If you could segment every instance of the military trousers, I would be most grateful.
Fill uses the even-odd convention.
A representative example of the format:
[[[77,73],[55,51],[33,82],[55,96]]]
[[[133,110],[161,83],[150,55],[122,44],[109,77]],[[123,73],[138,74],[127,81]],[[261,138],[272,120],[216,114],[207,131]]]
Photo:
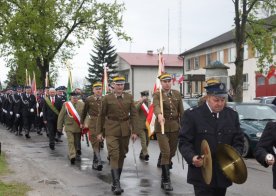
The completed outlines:
[[[161,165],[167,165],[171,163],[171,159],[175,156],[175,151],[176,153],[178,142],[178,137],[179,133],[178,131],[176,132],[165,132],[164,134],[160,133],[156,133],[158,142],[162,157],[161,158]]]
[[[108,153],[110,160],[111,169],[116,169],[123,168],[124,160],[128,151],[129,142],[130,136],[106,136],[106,141],[108,152]]]
[[[94,152],[99,152],[100,147],[100,143],[99,140],[97,140],[96,130],[89,130],[90,134],[89,132],[90,135],[89,135],[91,146]]]
[[[147,129],[143,129],[139,134],[141,143],[142,150],[141,151],[144,156],[147,155],[148,155],[148,149],[149,139]]]
[[[66,132],[68,144],[68,155],[70,159],[75,158],[76,158],[76,154],[78,149],[79,142],[81,138],[81,134],[79,133],[74,133],[70,131],[66,131],[65,129]]]

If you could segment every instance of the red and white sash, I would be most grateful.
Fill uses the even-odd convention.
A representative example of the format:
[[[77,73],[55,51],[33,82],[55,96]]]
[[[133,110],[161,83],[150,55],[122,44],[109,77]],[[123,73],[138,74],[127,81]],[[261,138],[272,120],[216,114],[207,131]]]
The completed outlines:
[[[68,102],[65,102],[66,110],[69,115],[73,117],[77,124],[80,126],[80,117],[78,113],[71,102],[70,101],[66,101]]]
[[[149,110],[146,104],[144,102],[141,106],[142,111],[143,111],[145,116],[147,117],[149,112]]]

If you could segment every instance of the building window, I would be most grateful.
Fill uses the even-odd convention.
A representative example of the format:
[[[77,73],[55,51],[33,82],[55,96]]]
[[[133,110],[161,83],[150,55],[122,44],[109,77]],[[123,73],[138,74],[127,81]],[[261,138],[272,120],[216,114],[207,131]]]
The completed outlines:
[[[261,76],[257,78],[257,86],[265,85],[265,77]]]
[[[246,43],[244,46],[244,60],[248,59],[248,45]]]
[[[211,53],[207,54],[206,55],[206,66],[210,65],[211,63]]]
[[[187,64],[186,69],[187,71],[191,70],[191,59],[187,59]]]
[[[128,74],[124,74],[125,80],[127,83],[128,81],[129,77],[128,79]]]
[[[228,51],[229,55],[228,56],[228,62],[230,63],[235,62],[236,56],[236,49],[234,46],[232,49],[231,47]]]
[[[269,82],[268,80],[269,84],[269,85],[276,84],[276,77],[275,76],[271,76],[273,77],[270,77]]]
[[[194,69],[199,69],[199,57],[195,57],[194,60]]]
[[[221,62],[222,63],[224,63],[224,54],[223,50],[219,51],[218,50],[217,59],[217,60]]]
[[[248,82],[248,74],[243,74],[243,90],[248,90],[249,83]]]

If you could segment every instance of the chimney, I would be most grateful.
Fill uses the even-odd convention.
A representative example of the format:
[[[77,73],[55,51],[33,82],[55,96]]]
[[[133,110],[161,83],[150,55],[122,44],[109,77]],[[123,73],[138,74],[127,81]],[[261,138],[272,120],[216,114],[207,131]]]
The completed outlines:
[[[147,55],[148,55],[152,56],[153,54],[153,50],[149,50],[147,51]]]

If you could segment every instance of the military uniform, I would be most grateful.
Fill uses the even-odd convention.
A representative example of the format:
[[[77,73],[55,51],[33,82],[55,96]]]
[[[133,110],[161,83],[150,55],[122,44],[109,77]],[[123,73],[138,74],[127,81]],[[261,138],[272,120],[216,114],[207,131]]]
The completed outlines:
[[[178,137],[180,127],[179,122],[180,124],[180,119],[184,111],[182,99],[181,95],[179,91],[173,90],[169,88],[165,90],[162,90],[162,96],[163,112],[161,111],[160,100],[160,91],[155,92],[153,96],[153,101],[154,113],[157,117],[155,124],[155,131],[159,145],[161,153],[161,164],[162,170],[161,183],[161,187],[167,191],[172,191],[172,189],[169,172],[172,156],[173,158],[177,149]],[[166,82],[170,83],[172,78],[170,74],[164,73],[159,76],[160,82]],[[158,120],[158,115],[162,114],[164,119],[165,119],[164,124],[164,135],[161,131],[161,126]]]
[[[260,163],[265,167],[267,167],[269,166],[266,161],[266,158],[268,154],[270,154],[274,156],[274,160],[276,159],[276,153],[274,149],[276,148],[276,122],[268,122],[257,145],[255,151],[255,156],[256,160]],[[273,189],[276,189],[276,163],[274,162],[273,167],[272,165],[273,179]]]
[[[150,105],[150,99],[149,101],[148,97],[146,101],[138,101],[136,102],[136,106],[138,113],[138,120],[137,124],[138,128],[140,131],[139,138],[140,136],[141,146],[142,148],[140,154],[140,159],[147,161],[149,160],[148,146],[149,142],[148,131],[146,125],[146,121],[147,115],[143,109],[141,108],[143,104],[143,102],[148,109]],[[143,96],[144,91],[140,93]]]
[[[18,135],[22,136],[23,121],[22,112],[22,93],[18,93],[14,94],[14,105],[13,110],[15,115],[14,126],[16,135]]]
[[[81,131],[80,127],[71,114],[70,115],[66,109],[66,105],[65,107],[66,101],[63,105],[58,117],[57,129],[60,131],[63,129],[63,124],[67,136],[68,144],[68,153],[69,158],[70,160],[73,165],[77,156],[77,141],[80,140],[81,135]],[[84,107],[84,103],[82,102],[76,101],[78,102],[74,104],[72,103],[73,106],[81,118],[83,111]]]
[[[113,180],[112,191],[116,194],[121,194],[123,191],[120,186],[120,177],[122,170],[124,162],[125,157],[128,150],[129,141],[131,133],[140,134],[136,124],[137,120],[137,111],[135,107],[133,97],[127,93],[123,93],[120,97],[115,94],[117,89],[119,85],[124,85],[125,79],[122,77],[117,77],[113,79],[113,84],[117,86],[114,89],[114,93],[109,94],[103,97],[101,110],[98,118],[96,130],[97,130],[97,135],[100,134],[105,135],[108,152],[110,160],[112,178]]]
[[[93,95],[90,95],[85,101],[85,105],[82,119],[85,120],[82,124],[86,124],[85,127],[88,127],[89,131],[89,136],[92,148],[94,152],[93,163],[93,169],[101,170],[102,168],[101,158],[99,153],[100,149],[100,143],[97,139],[96,131],[96,127],[97,121],[101,106],[101,97],[97,97]]]
[[[34,123],[36,110],[36,99],[34,95],[32,94],[23,93],[22,96],[22,109],[23,123],[25,131],[26,131],[25,136],[26,138],[30,138],[30,137],[29,133],[31,128]]]

